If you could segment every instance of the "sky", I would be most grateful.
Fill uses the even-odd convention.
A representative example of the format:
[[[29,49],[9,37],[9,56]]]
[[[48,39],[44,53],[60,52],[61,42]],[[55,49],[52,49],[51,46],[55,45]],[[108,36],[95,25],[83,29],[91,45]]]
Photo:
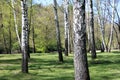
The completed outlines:
[[[44,5],[52,4],[53,2],[53,0],[33,0],[33,3],[38,3],[36,4],[42,3]],[[62,3],[63,0],[57,0],[58,3]]]
[[[38,4],[42,3],[42,5],[46,5],[53,4],[53,0],[33,0],[33,3]],[[119,6],[120,2],[119,0],[118,3],[119,1],[118,6],[118,12],[120,16],[120,4]],[[57,0],[58,5],[59,4],[62,4],[63,2],[63,0]]]

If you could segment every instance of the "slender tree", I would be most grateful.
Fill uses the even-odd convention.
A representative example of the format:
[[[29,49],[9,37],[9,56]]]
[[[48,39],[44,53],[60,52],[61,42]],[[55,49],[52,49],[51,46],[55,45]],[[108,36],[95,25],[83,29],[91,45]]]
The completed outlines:
[[[7,47],[7,42],[5,36],[4,28],[5,27],[3,23],[3,7],[1,7],[2,5],[0,5],[1,9],[0,19],[1,19],[1,26],[0,27],[2,28],[2,37],[3,37],[3,43],[4,43],[4,47],[7,54],[9,53],[8,47]],[[3,3],[4,4],[4,3]],[[4,6],[4,5],[3,6]]]
[[[20,47],[21,49],[21,42],[18,30],[17,19],[15,10],[14,3],[15,3],[14,0],[11,0],[11,3],[13,11],[14,21],[16,33],[18,41]]]
[[[32,31],[32,44],[33,50],[32,50],[34,54],[36,52],[35,47],[35,36],[34,32],[35,34],[34,29],[34,25],[31,24],[34,22],[33,17],[33,0],[31,0],[30,15],[30,16],[29,29],[31,26],[32,30],[31,33]]]
[[[21,4],[22,16],[22,29],[21,42],[22,56],[22,72],[24,73],[28,73],[28,21],[27,8],[26,0],[21,0]]]
[[[101,52],[103,52],[105,51],[103,50],[108,51],[107,46],[105,40],[105,28],[104,21],[102,20],[104,20],[102,16],[101,5],[101,4],[100,0],[96,0],[97,4],[97,10],[98,16],[98,20],[100,28],[100,30],[102,38],[101,48]]]
[[[33,52],[34,54],[36,52],[35,45],[35,33],[34,26],[32,26],[32,40]]]
[[[9,52],[7,45],[7,42],[5,36],[4,27],[3,23],[1,26],[3,29],[2,33],[4,34],[2,34],[3,38],[4,48],[5,48],[7,55]]]
[[[96,58],[96,51],[95,44],[94,31],[94,17],[93,8],[93,4],[92,0],[89,0],[89,4],[90,8],[89,7],[90,11],[90,42],[91,46],[90,44],[91,49],[92,59]]]
[[[33,0],[31,0],[31,4],[30,13],[30,25],[32,28],[32,32],[31,30],[32,34],[32,40],[33,52],[34,54],[36,52],[35,45],[35,33],[34,26],[34,22],[33,18],[34,20],[33,13]],[[32,24],[33,24],[33,25],[32,26]]]
[[[57,1],[55,0],[53,0],[54,4],[54,8],[55,20],[56,27],[56,31],[57,37],[56,35],[57,41],[57,46],[59,57],[59,61],[62,62],[63,62],[63,57],[62,53],[61,44],[60,34],[59,23],[58,18],[57,5]]]
[[[113,25],[114,30],[116,35],[115,35],[117,40],[118,46],[119,51],[120,49],[120,44],[119,35],[117,31]]]
[[[12,46],[12,40],[11,35],[12,37],[11,32],[11,8],[10,10],[10,16],[8,29],[9,35],[9,54],[11,54]]]
[[[64,0],[64,17],[65,31],[65,55],[68,56],[69,44],[69,18],[68,20],[69,14],[69,9],[68,8],[69,4],[69,0]]]
[[[113,0],[113,4],[112,8],[113,6],[112,11],[112,19],[111,30],[110,34],[109,47],[108,52],[112,51],[111,50],[111,47],[113,38],[113,34],[114,26],[114,14],[115,8],[114,10],[115,6],[115,0]]]
[[[74,0],[73,11],[73,16],[74,16],[73,18],[74,22],[73,22],[74,38],[74,59],[75,75],[75,80],[90,80],[88,66],[87,58],[86,49],[86,31],[85,16],[85,0]]]
[[[88,47],[87,51],[90,52],[90,26],[89,22],[90,24],[89,17],[89,12],[90,14],[89,9],[89,5],[88,0],[87,0],[86,4],[87,2],[86,7],[87,12],[86,10],[87,14],[86,12],[87,20],[86,18],[87,22],[86,20],[87,24],[86,23],[87,30],[87,35]]]

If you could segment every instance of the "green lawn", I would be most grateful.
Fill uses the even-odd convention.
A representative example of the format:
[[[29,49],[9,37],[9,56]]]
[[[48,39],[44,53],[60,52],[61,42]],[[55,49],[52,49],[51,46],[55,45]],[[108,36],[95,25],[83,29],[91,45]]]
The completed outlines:
[[[64,63],[60,63],[58,62],[58,58],[57,54],[53,53],[38,53],[34,54],[31,54],[31,59],[29,63],[29,74],[25,74],[21,73],[21,54],[0,54],[0,80],[74,80],[74,76],[73,61],[73,55],[71,54],[70,53],[69,57],[64,57]],[[97,53],[98,57],[96,60],[92,61],[90,57],[90,54],[88,54],[89,66],[90,73],[91,79],[92,80],[120,80],[120,52],[115,52],[115,51],[111,53]]]

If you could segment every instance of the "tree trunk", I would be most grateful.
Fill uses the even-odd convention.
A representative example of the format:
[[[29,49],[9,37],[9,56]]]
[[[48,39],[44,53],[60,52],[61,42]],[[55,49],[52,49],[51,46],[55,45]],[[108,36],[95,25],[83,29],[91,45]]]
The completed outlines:
[[[3,23],[1,27],[3,28],[3,32],[1,33],[3,33],[3,37],[4,47],[6,51],[7,55],[9,53],[8,46],[7,48],[7,43],[5,37],[4,29],[3,26],[4,28]]]
[[[56,35],[57,41],[57,47],[59,55],[59,61],[62,62],[63,62],[63,57],[62,53],[61,44],[60,33],[59,24],[58,17],[57,8],[57,4],[56,0],[52,0],[54,1],[54,8],[55,20],[56,27],[56,31],[57,37]]]
[[[102,45],[101,46],[103,49],[104,52],[104,48],[107,52],[107,48],[105,40],[105,32],[104,25],[104,21],[101,20],[103,20],[101,14],[100,10],[101,11],[100,5],[101,7],[100,3],[101,4],[99,0],[97,0],[97,8],[98,18],[100,29],[100,30],[102,37],[102,44],[101,42]]]
[[[85,16],[85,0],[74,0],[73,13],[74,11],[73,17],[74,15],[73,19],[74,21],[73,25],[74,29],[73,27],[74,33],[74,59],[75,75],[75,80],[90,80],[88,66],[87,58],[86,49],[86,31]]]
[[[11,10],[10,13],[10,17],[8,30],[9,32],[9,54],[11,54],[12,45],[11,32]]]
[[[28,20],[27,11],[27,7],[26,0],[21,0],[21,4],[22,16],[22,31],[21,42],[22,56],[22,72],[24,73],[28,73]]]
[[[32,19],[35,19],[31,17],[33,17],[33,7],[32,9],[33,5],[32,7],[33,2],[32,4],[33,0],[31,0],[31,4],[30,13],[30,22],[29,26],[32,27],[32,32],[31,30],[32,34],[32,49],[33,47],[32,52],[35,53],[36,52],[35,45],[35,38],[34,25],[34,20]],[[33,22],[33,26],[32,24]]]
[[[35,42],[34,31],[34,26],[32,26],[32,40],[33,52],[34,54],[36,51],[35,46]]]
[[[96,51],[95,44],[94,31],[94,19],[93,8],[93,4],[92,0],[89,0],[90,12],[90,42],[91,46],[90,44],[91,49],[92,59],[96,58]]]
[[[90,4],[86,5],[88,10],[87,17],[87,22],[86,20],[87,24],[86,23],[87,26],[87,34],[88,46],[87,52],[90,52],[90,26],[89,22],[90,24],[89,17],[89,5]]]
[[[115,4],[115,0],[113,0],[113,4],[112,15],[112,20],[111,29],[110,36],[109,45],[108,52],[112,51],[111,50],[111,48],[113,37],[113,33],[114,21],[114,12]]]
[[[21,52],[21,42],[18,30],[17,19],[15,10],[14,5],[14,0],[11,0],[11,4],[13,9],[13,13],[14,19],[15,29],[18,41],[20,49]]]
[[[113,25],[113,27],[115,32],[118,45],[118,49],[120,50],[120,44],[119,35],[117,31]]]
[[[3,20],[3,12],[2,14],[3,9],[1,7],[1,15],[0,13],[1,22],[2,34],[4,46],[5,49],[7,54],[9,53],[8,46],[7,48],[7,43],[5,37],[4,29]]]
[[[72,18],[73,14],[73,9],[69,8],[69,42],[68,40],[69,44],[68,53],[74,52],[73,51],[73,26],[72,28],[73,24],[73,16]]]
[[[64,24],[65,28],[65,56],[68,56],[69,42],[69,17],[68,19],[69,15],[69,9],[68,8],[69,4],[69,0],[64,0],[64,22],[65,26]]]

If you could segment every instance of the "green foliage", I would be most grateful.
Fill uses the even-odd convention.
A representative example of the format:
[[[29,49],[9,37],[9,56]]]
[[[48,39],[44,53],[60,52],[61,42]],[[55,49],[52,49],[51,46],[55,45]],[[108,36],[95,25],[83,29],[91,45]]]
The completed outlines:
[[[35,43],[36,51],[39,52],[48,52],[52,51],[57,50],[56,43],[56,29],[54,19],[54,15],[53,6],[51,5],[46,6],[42,6],[42,4],[34,4],[32,8],[31,20],[30,35],[30,45],[31,51],[33,47],[32,40],[32,27],[34,27],[35,37]],[[20,45],[16,43],[18,42],[17,39],[15,29],[14,21],[13,10],[10,5],[11,3],[5,1],[7,0],[0,0],[0,13],[4,14],[3,15],[3,19],[0,18],[0,39],[1,49],[4,49],[3,36],[2,38],[3,33],[3,29],[4,30],[6,42],[8,46],[10,44],[9,41],[9,34],[8,27],[12,28],[11,29],[11,31],[12,37],[11,35],[12,41],[12,52],[13,52],[19,49],[18,46]],[[59,6],[58,9],[58,14],[60,27],[61,33],[61,40],[62,46],[64,49],[64,16],[62,10],[63,10],[63,6]],[[99,24],[97,20],[97,16],[95,16],[94,19],[95,28],[94,30],[95,33],[96,49],[100,49],[101,42],[99,41],[103,41],[101,39],[101,34]],[[20,37],[21,37],[21,5],[19,0],[16,0],[14,5],[15,7],[16,16],[17,20],[18,29]],[[72,4],[69,5],[70,13],[70,17],[69,17],[71,25],[70,35],[71,37],[71,44],[73,41],[72,42],[73,37],[72,29],[73,19],[73,13],[72,8],[73,8]],[[105,40],[107,44],[109,36],[110,30],[110,23],[107,22],[105,26]],[[28,0],[28,18],[30,24],[30,4],[31,0]],[[115,37],[115,32],[114,34],[113,45],[116,45],[111,47],[115,48],[117,47],[116,43],[117,45],[117,41]],[[4,26],[4,29],[1,28],[1,24],[5,25]]]
[[[2,46],[1,48],[1,43],[0,46],[0,54],[4,52],[4,48]]]
[[[18,50],[19,50],[19,46],[20,47],[18,42],[14,42],[12,48],[13,51]]]
[[[101,41],[98,39],[97,38],[95,42],[96,50],[100,50],[101,48]]]

